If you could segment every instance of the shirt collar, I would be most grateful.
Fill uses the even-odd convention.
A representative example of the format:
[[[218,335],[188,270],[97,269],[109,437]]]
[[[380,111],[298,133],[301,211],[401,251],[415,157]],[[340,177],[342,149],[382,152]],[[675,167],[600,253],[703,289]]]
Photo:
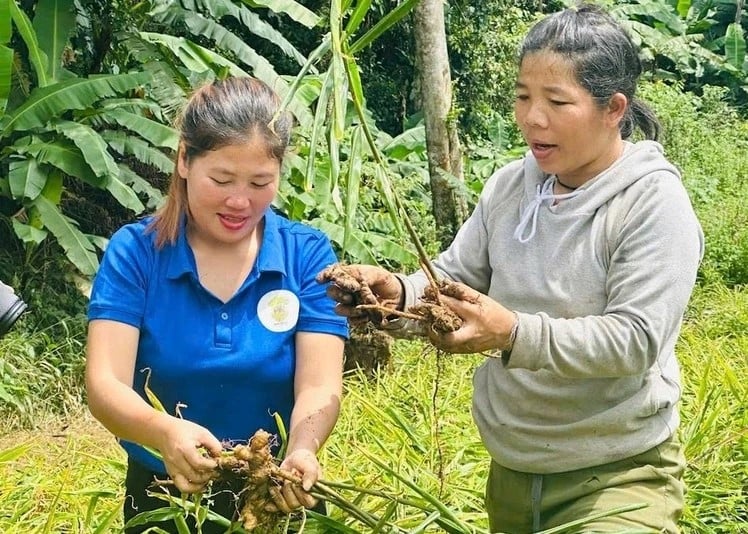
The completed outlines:
[[[286,275],[286,267],[284,250],[281,238],[280,227],[285,219],[270,207],[266,211],[264,216],[265,224],[262,243],[257,261],[257,267],[260,272],[273,271]]]
[[[256,267],[259,272],[276,271],[286,275],[286,267],[284,263],[284,255],[279,232],[279,228],[282,217],[274,212],[270,207],[264,213],[264,230],[262,243],[256,263]],[[167,269],[167,278],[176,279],[182,276],[191,274],[196,280],[199,278],[193,252],[187,240],[186,233],[186,216],[183,216]]]

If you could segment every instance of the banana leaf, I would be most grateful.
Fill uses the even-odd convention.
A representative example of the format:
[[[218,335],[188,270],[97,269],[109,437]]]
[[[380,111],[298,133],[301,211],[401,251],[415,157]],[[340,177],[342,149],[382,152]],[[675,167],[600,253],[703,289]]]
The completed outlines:
[[[62,79],[62,54],[69,40],[70,34],[76,27],[75,10],[73,0],[39,0],[36,5],[33,26],[37,37],[39,48],[44,51],[48,59],[46,71],[48,83],[53,83]]]
[[[81,273],[88,276],[93,276],[98,268],[98,260],[94,252],[94,246],[78,228],[76,222],[64,215],[55,204],[48,200],[44,195],[40,195],[33,202],[33,206],[37,208],[44,226],[56,237],[57,241],[65,251],[67,256]]]
[[[42,126],[53,118],[58,117],[67,111],[76,109],[81,110],[89,107],[102,98],[120,95],[139,86],[148,82],[147,73],[141,73],[109,75],[87,78],[76,78],[35,89],[24,103],[4,118],[0,124],[2,130],[0,137],[8,136],[12,131],[22,131]]]

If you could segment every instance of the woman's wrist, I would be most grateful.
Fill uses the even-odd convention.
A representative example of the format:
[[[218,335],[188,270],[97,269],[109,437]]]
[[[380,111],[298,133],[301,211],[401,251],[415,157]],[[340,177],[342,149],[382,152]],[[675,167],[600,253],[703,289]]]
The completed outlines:
[[[514,346],[518,332],[519,324],[519,319],[518,315],[516,311],[512,311],[514,319],[512,326],[509,333],[508,339],[504,347],[501,351],[503,353],[510,354]]]
[[[396,309],[399,311],[404,311],[405,303],[405,288],[403,280],[399,277],[395,276],[396,279],[399,285],[399,290],[400,288],[398,302]]]

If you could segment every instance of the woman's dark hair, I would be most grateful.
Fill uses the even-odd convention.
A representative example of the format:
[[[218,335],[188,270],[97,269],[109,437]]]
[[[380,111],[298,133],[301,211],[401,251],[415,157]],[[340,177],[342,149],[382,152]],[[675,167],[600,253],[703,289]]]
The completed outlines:
[[[642,69],[637,47],[622,26],[600,7],[585,3],[550,15],[533,26],[526,36],[520,49],[519,60],[520,64],[527,54],[543,51],[550,51],[561,55],[567,59],[573,67],[578,83],[587,90],[601,106],[606,105],[615,93],[622,93],[627,99],[628,105],[620,126],[622,138],[627,139],[632,135],[635,127],[639,127],[647,139],[658,140],[661,130],[661,126],[655,114],[647,104],[635,97],[636,88]]]
[[[248,77],[232,77],[224,80],[217,80],[198,89],[188,102],[178,124],[182,144],[188,160],[205,152],[229,145],[246,142],[258,134],[265,138],[270,156],[282,161],[287,146],[289,142],[292,120],[287,112],[276,117],[280,103],[278,96],[263,82],[257,79]]]
[[[177,159],[183,154],[188,161],[209,151],[236,144],[245,143],[259,135],[265,142],[269,156],[282,163],[290,139],[293,120],[290,113],[280,110],[280,99],[270,87],[260,80],[250,77],[231,77],[224,80],[216,80],[197,89],[188,101],[177,124],[180,131],[180,143]],[[165,203],[158,211],[150,228],[156,232],[156,243],[159,247],[176,241],[182,218],[188,211],[186,182],[179,177],[175,165]]]

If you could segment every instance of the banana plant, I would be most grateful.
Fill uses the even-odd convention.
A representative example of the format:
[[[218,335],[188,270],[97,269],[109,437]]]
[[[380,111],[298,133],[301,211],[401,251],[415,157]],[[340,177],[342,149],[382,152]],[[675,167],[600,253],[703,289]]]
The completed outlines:
[[[340,248],[344,257],[375,264],[384,257],[400,265],[410,263],[425,254],[408,212],[401,199],[405,190],[401,184],[399,189],[392,179],[395,174],[408,177],[409,173],[417,177],[415,183],[422,183],[428,177],[424,153],[425,142],[421,126],[394,139],[378,130],[368,111],[355,55],[408,15],[418,0],[406,0],[366,31],[359,31],[372,5],[371,0],[362,0],[356,3],[331,0],[329,16],[329,32],[318,48],[310,55],[306,65],[294,80],[290,97],[300,88],[308,86],[308,71],[323,58],[328,70],[315,77],[313,86],[318,90],[315,100],[315,119],[305,146],[307,150],[305,165],[296,167],[297,187],[305,194],[312,194],[316,206],[324,206],[310,221],[325,231]],[[366,231],[372,222],[380,222],[380,232]],[[381,218],[374,221],[377,211],[387,213],[388,224]],[[422,142],[415,147],[409,143],[415,136]],[[395,173],[396,166],[410,171]],[[366,214],[369,220],[362,220],[362,213]]]
[[[608,0],[610,12],[632,31],[634,37],[642,47],[644,55],[656,66],[664,59],[668,66],[657,74],[663,77],[689,81],[697,87],[707,84],[728,86],[736,93],[745,93],[748,82],[748,66],[745,39],[748,23],[744,10],[744,0],[671,0],[629,0],[622,2]],[[567,5],[574,3],[564,0]]]
[[[137,215],[160,201],[160,193],[123,163],[127,155],[148,162],[164,155],[162,150],[176,148],[176,132],[157,120],[157,109],[136,95],[150,80],[147,71],[79,77],[64,68],[64,51],[70,47],[69,34],[76,26],[76,7],[73,0],[41,0],[35,4],[33,22],[15,0],[0,0],[0,131],[0,196],[9,199],[15,208],[10,216],[16,235],[31,248],[47,239],[55,239],[77,270],[84,275],[93,275],[98,267],[96,247],[103,248],[107,239],[83,233],[76,220],[65,213],[60,205],[72,180],[77,180],[95,188],[105,190],[123,207]]]
[[[734,21],[730,23],[727,27],[725,35],[725,55],[727,62],[745,74],[745,78],[748,79],[748,62],[746,62],[746,44],[745,31],[741,24],[744,5],[744,0],[737,0],[736,5],[736,11]]]
[[[409,13],[417,1],[407,0],[367,31],[359,31],[371,5],[370,0],[355,3],[332,1],[327,21],[292,0],[281,2],[245,2],[237,0],[182,0],[178,2],[156,0],[151,3],[150,18],[162,26],[164,31],[139,32],[125,36],[127,46],[153,75],[186,89],[210,79],[234,75],[252,75],[268,83],[284,100],[283,107],[293,113],[298,123],[294,150],[286,159],[286,175],[276,204],[293,219],[302,219],[326,232],[346,258],[368,263],[380,262],[386,259],[398,264],[413,263],[415,256],[402,222],[405,210],[397,205],[397,188],[411,196],[428,194],[420,186],[428,180],[422,126],[394,139],[378,130],[366,107],[362,86],[354,56]],[[305,57],[280,33],[255,14],[256,7],[266,7],[295,24],[309,28],[330,28],[312,52]],[[270,60],[258,53],[248,42],[260,38],[298,65],[296,76],[280,75]],[[396,172],[414,180],[393,185],[389,176]],[[171,28],[184,28],[178,36]]]

